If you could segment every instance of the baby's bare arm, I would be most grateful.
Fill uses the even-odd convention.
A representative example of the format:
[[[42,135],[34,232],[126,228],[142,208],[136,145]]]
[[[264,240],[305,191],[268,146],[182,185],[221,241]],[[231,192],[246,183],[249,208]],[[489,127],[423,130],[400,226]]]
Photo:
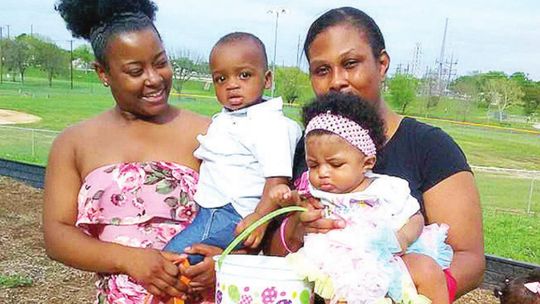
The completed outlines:
[[[262,197],[254,212],[243,219],[236,227],[236,234],[240,233],[256,221],[267,214],[279,208],[280,206],[278,202],[271,198],[272,189],[283,186],[287,187],[288,179],[287,177],[271,177],[266,179]],[[252,248],[257,248],[264,236],[268,224],[263,224],[253,231],[244,243],[245,246]]]
[[[423,230],[424,224],[424,217],[418,212],[410,218],[408,222],[397,232],[397,237],[401,247],[403,254],[409,246],[418,239]]]

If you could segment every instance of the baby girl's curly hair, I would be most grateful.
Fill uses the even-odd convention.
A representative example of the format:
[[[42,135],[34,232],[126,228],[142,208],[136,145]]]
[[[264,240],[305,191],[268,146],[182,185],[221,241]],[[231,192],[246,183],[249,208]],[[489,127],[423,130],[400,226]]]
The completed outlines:
[[[377,153],[385,143],[385,127],[382,119],[374,106],[370,102],[352,94],[333,92],[319,96],[312,102],[304,106],[302,116],[305,127],[311,119],[320,114],[330,112],[331,114],[343,116],[359,124],[364,129],[368,130],[369,135],[375,145]],[[316,130],[309,134],[318,134],[328,132]]]
[[[537,292],[533,292],[526,288],[525,284],[536,282],[540,282],[540,268],[537,268],[528,274],[524,276],[519,277],[512,279],[506,279],[502,289],[497,288],[494,290],[495,296],[499,298],[501,304],[540,304],[540,294]]]

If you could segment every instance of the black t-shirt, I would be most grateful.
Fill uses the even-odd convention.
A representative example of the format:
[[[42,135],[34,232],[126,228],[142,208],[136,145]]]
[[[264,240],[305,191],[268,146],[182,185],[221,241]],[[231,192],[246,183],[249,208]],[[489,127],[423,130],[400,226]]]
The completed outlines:
[[[451,137],[439,128],[422,123],[412,118],[404,117],[394,135],[377,154],[377,160],[373,171],[377,173],[400,177],[408,181],[411,193],[419,202],[423,213],[424,208],[422,194],[441,181],[461,171],[471,171],[463,152]],[[294,171],[295,178],[300,176],[307,168],[305,162],[304,140],[301,140],[297,146]]]

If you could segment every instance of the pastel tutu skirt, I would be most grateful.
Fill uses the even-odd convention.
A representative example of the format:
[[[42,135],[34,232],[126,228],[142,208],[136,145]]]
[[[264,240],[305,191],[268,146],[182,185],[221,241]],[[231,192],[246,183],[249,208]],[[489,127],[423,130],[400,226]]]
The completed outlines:
[[[305,236],[304,245],[298,252],[289,254],[287,259],[297,272],[308,280],[314,282],[315,292],[332,303],[345,300],[349,303],[360,304],[369,304],[392,303],[391,299],[396,303],[432,303],[429,299],[417,293],[415,286],[403,261],[396,253],[401,251],[395,233],[385,221],[379,221],[364,210],[363,214],[355,216],[353,221],[348,221],[345,228],[331,231],[325,234],[309,234]],[[406,253],[417,253],[430,256],[444,269],[449,267],[453,254],[451,247],[445,243],[448,229],[447,225],[432,224],[425,227],[420,237],[407,249]]]

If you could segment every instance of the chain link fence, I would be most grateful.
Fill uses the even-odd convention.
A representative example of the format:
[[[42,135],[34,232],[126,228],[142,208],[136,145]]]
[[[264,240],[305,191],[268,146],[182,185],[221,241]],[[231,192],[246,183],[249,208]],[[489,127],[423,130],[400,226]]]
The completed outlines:
[[[474,172],[481,197],[482,205],[485,210],[510,213],[534,215],[540,214],[540,171],[511,169],[481,166],[471,166]],[[41,165],[45,165],[52,142],[59,132],[55,131],[7,126],[0,126],[0,158]]]
[[[519,214],[536,215],[540,215],[540,171],[478,166],[471,166],[475,175],[477,184],[480,191],[482,206],[484,210]]]
[[[60,132],[48,130],[15,127],[9,126],[0,126],[0,158],[13,160],[42,165],[46,164],[49,151],[53,141]]]

